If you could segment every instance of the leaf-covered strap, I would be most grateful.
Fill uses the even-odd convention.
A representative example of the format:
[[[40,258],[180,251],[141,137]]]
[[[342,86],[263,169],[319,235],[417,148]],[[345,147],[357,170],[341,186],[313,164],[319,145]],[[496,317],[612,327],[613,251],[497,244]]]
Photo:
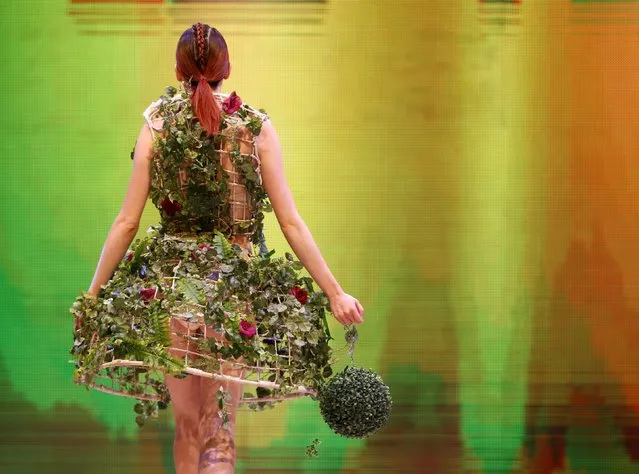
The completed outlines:
[[[162,101],[162,99],[158,99],[150,104],[145,110],[142,114],[152,133],[153,138],[155,139],[156,132],[162,131],[163,123],[163,118],[160,116],[158,108]]]

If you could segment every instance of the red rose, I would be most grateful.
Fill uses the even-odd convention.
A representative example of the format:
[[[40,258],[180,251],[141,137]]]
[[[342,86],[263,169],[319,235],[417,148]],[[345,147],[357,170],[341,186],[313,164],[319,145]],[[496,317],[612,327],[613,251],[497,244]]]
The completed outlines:
[[[307,302],[308,297],[308,293],[303,289],[298,286],[295,286],[295,287],[291,289],[291,294],[293,294],[298,301],[302,304],[306,304]]]
[[[148,301],[154,298],[156,294],[156,289],[152,288],[145,288],[147,289],[143,289],[139,290],[139,294],[142,300],[147,301]]]
[[[161,202],[161,206],[164,211],[167,214],[172,217],[173,216],[178,212],[181,211],[181,205],[176,201],[172,201],[167,197]]]
[[[227,114],[232,114],[239,110],[242,104],[241,97],[237,96],[235,92],[233,92],[223,101],[222,105],[223,111]]]
[[[240,323],[239,333],[250,339],[251,338],[256,335],[256,327],[252,324],[249,322],[245,320],[241,320]]]

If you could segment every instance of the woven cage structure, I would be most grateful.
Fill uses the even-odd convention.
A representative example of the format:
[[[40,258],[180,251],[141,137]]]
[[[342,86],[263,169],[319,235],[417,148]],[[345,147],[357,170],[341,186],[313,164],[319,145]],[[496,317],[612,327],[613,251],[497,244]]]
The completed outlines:
[[[228,343],[223,334],[205,320],[206,306],[186,300],[172,307],[170,316],[163,322],[171,338],[171,345],[167,348],[167,354],[182,361],[184,365],[183,375],[198,376],[240,384],[250,387],[259,387],[277,392],[286,378],[286,374],[302,373],[308,369],[292,356],[293,344],[285,335],[278,336],[261,334],[259,321],[252,315],[248,304],[233,296],[234,308],[243,308],[244,318],[255,323],[256,331],[249,343],[269,347],[276,364],[247,364],[240,358],[223,358],[210,349],[210,340],[224,345]],[[164,368],[151,366],[140,360],[117,359],[114,355],[115,350],[112,346],[106,352],[98,374],[89,385],[95,389],[112,394],[139,399],[160,401],[169,399],[163,381],[165,372]],[[316,395],[316,389],[299,386],[292,390],[288,387],[287,393],[272,396],[247,397],[245,393],[240,403],[267,402]],[[175,274],[163,276],[164,287],[176,291],[177,273],[182,263],[178,260],[172,262]],[[89,351],[100,342],[96,331],[89,344]],[[132,329],[142,323],[142,318],[132,318],[130,322]],[[217,280],[208,280],[207,285],[217,285]],[[283,327],[282,334],[287,330]],[[277,295],[282,298],[287,296]]]
[[[167,322],[173,329],[171,333],[174,343],[169,351],[175,357],[182,359],[185,365],[184,374],[191,376],[199,376],[254,387],[259,387],[277,391],[286,371],[303,371],[305,368],[289,364],[291,347],[290,342],[273,340],[273,348],[281,362],[273,366],[248,365],[239,360],[226,360],[209,351],[201,349],[201,344],[211,337],[219,340],[220,335],[204,323],[201,314],[196,318],[174,315]],[[165,370],[147,366],[143,361],[116,359],[107,355],[98,376],[90,384],[94,389],[116,395],[139,399],[160,401],[168,399],[168,395],[164,390],[163,380],[165,375]],[[248,397],[245,393],[239,403],[248,403],[278,401],[306,396],[316,396],[316,390],[300,386],[292,393],[263,397]],[[203,362],[211,362],[219,367],[218,371],[202,370]],[[132,390],[131,378],[139,388]]]

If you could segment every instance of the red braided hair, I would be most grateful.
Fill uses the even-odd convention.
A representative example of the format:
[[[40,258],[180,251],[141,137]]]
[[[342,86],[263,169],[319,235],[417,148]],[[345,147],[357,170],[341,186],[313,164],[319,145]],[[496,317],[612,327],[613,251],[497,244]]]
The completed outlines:
[[[176,66],[181,75],[191,81],[192,89],[191,100],[196,114],[200,122],[209,135],[216,135],[219,131],[221,116],[220,108],[215,100],[211,86],[216,87],[222,79],[228,77],[230,67],[228,49],[225,41],[219,30],[198,22],[184,32],[179,39],[176,52]]]

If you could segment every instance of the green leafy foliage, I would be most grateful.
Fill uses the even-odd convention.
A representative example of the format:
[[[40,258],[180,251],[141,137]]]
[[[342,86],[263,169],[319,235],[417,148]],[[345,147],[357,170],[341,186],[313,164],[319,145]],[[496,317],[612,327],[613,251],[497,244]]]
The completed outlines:
[[[312,442],[311,444],[306,447],[306,455],[309,457],[317,457],[318,455],[318,447],[321,442],[318,438],[315,438]]]
[[[162,227],[154,227],[145,238],[136,240],[110,280],[103,288],[99,298],[83,295],[77,298],[70,312],[82,320],[71,351],[76,361],[75,381],[89,386],[105,372],[99,366],[115,359],[143,361],[146,367],[180,375],[184,370],[184,362],[167,354],[171,343],[169,324],[172,317],[209,324],[223,335],[224,342],[211,338],[194,341],[200,353],[216,352],[227,361],[240,358],[250,367],[260,367],[262,380],[269,376],[281,386],[276,390],[258,389],[258,397],[290,394],[300,385],[317,390],[331,372],[332,354],[325,328],[324,315],[328,308],[328,299],[300,274],[301,264],[291,256],[275,258],[272,253],[248,257],[239,246],[231,244],[222,233],[203,233],[190,237],[179,237],[165,233]],[[120,367],[117,375],[130,395],[147,394],[158,395],[165,404],[169,401],[168,391],[161,377],[140,382],[140,375],[146,373],[144,369]],[[218,359],[198,358],[189,361],[190,366],[213,373],[220,372]],[[294,295],[293,289],[300,290],[307,292],[303,305]],[[259,410],[273,405],[273,401],[264,401],[251,406]],[[154,409],[148,408],[135,419],[139,422]],[[255,334],[246,333],[247,325],[254,328]]]
[[[330,379],[321,389],[318,396],[321,413],[325,421],[336,433],[349,438],[364,438],[379,430],[387,421],[390,415],[392,404],[389,387],[385,384],[379,375],[369,370],[359,367],[347,366],[343,371]]]

